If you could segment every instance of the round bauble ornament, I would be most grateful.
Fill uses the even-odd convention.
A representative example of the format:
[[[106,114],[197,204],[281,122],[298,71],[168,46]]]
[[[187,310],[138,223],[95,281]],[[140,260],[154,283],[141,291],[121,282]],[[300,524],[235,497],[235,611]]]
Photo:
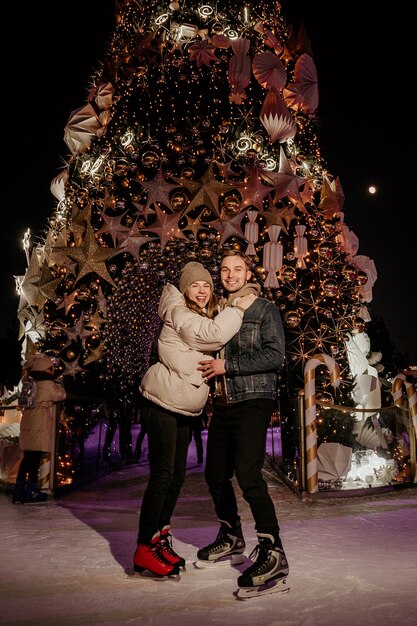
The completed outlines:
[[[285,282],[289,282],[295,280],[297,275],[296,276],[296,272],[295,268],[288,266],[282,266],[280,273],[281,280]]]
[[[357,332],[361,333],[365,331],[366,324],[362,317],[355,317],[353,321],[353,327]]]
[[[192,179],[195,173],[195,171],[190,167],[186,167],[182,169],[181,173],[182,177],[190,180],[191,179]]]
[[[152,151],[148,151],[143,154],[141,160],[143,166],[147,168],[151,168],[157,166],[159,162],[159,158],[158,154]]]
[[[318,254],[322,257],[326,259],[331,259],[333,255],[333,247],[330,243],[324,242],[318,246]]]
[[[342,269],[341,272],[345,279],[350,282],[354,281],[357,275],[357,269],[352,265],[347,264],[349,265],[345,265]]]
[[[356,284],[360,286],[364,286],[368,281],[368,275],[363,271],[359,271],[357,272],[356,281],[355,279]]]
[[[127,175],[129,167],[129,163],[127,160],[123,159],[119,159],[116,163],[114,172],[116,176],[123,177]]]
[[[293,328],[297,327],[300,323],[301,321],[301,317],[297,311],[288,311],[284,314],[283,318],[284,324],[289,328]]]
[[[334,297],[337,295],[339,287],[338,282],[333,279],[325,279],[322,284],[322,288],[323,292],[326,297]]]
[[[241,199],[236,195],[229,195],[224,199],[222,207],[227,216],[232,216],[236,215],[239,211],[241,206]]]
[[[330,222],[324,222],[323,225],[323,229],[326,234],[333,234],[336,230],[336,225]]]

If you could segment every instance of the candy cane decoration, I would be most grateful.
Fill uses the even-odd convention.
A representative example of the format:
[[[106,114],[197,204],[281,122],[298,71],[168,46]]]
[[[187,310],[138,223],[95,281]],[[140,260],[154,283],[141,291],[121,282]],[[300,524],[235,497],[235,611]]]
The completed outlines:
[[[307,471],[307,489],[308,493],[316,493],[318,489],[317,441],[316,405],[315,386],[315,371],[318,365],[326,365],[330,375],[330,384],[336,388],[341,384],[339,367],[334,359],[325,354],[318,354],[307,361],[304,371],[304,391],[305,413],[305,427]]]
[[[402,390],[404,384],[408,401],[409,409],[415,434],[417,438],[417,395],[415,385],[407,381],[405,375],[400,373],[394,379],[392,387],[392,395],[395,405],[399,407],[404,407],[404,400]],[[414,463],[415,461],[415,440],[412,448],[414,451]],[[414,479],[414,482],[417,482],[417,468]]]

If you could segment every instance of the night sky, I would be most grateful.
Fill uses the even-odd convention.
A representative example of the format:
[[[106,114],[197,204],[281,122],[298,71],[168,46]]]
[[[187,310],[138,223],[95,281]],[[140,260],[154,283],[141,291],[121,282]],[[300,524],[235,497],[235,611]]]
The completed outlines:
[[[412,142],[414,112],[411,91],[413,82],[410,17],[401,1],[385,12],[380,2],[330,2],[306,0],[288,0],[282,3],[289,22],[296,24],[303,22],[311,43],[319,81],[318,131],[324,160],[330,173],[339,177],[345,194],[345,222],[359,238],[359,253],[374,260],[378,273],[371,309],[382,317],[397,348],[409,354],[411,364],[417,364],[416,204],[413,197],[416,160]],[[35,242],[46,229],[46,221],[55,208],[55,198],[50,192],[50,183],[59,172],[69,153],[63,140],[64,128],[71,111],[85,104],[93,71],[98,67],[114,25],[115,3],[111,0],[47,0],[42,3],[6,3],[3,8],[3,32],[11,35],[13,43],[2,41],[2,103],[3,107],[2,140],[2,201],[0,309],[0,337],[4,337],[15,321],[18,302],[13,275],[22,275],[27,267],[21,241],[26,228],[30,228]],[[367,192],[372,183],[379,191],[373,196]]]

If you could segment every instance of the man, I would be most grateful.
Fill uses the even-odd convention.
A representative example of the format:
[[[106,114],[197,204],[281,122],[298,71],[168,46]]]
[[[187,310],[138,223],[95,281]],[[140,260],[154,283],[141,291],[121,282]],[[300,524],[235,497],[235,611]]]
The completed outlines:
[[[250,557],[257,556],[254,562],[238,579],[241,595],[259,595],[259,586],[270,580],[276,591],[283,591],[289,569],[280,538],[279,527],[273,503],[262,474],[267,432],[277,396],[277,375],[284,362],[285,342],[281,318],[276,304],[258,296],[253,304],[245,311],[242,326],[215,360],[201,361],[199,369],[207,382],[216,376],[216,388],[213,401],[213,413],[208,431],[206,468],[205,476],[221,528],[214,542],[198,551],[197,566],[202,566],[231,557],[232,563],[243,562],[245,546],[232,479],[234,474],[253,515],[259,543]],[[221,301],[221,306],[239,306],[239,298],[251,292],[259,296],[260,286],[251,282],[250,258],[240,251],[228,249],[221,259],[220,278],[227,297]]]

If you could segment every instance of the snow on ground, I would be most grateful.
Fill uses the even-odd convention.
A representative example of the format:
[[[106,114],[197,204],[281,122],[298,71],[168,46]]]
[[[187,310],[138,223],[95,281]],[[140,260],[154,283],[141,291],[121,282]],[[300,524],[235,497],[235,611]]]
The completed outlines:
[[[3,548],[0,563],[0,624],[21,626],[95,626],[120,625],[165,626],[347,626],[417,626],[417,489],[411,487],[389,492],[353,497],[312,497],[303,499],[291,492],[270,472],[266,474],[280,522],[282,537],[290,567],[290,592],[241,601],[235,597],[237,577],[249,561],[237,568],[226,566],[202,570],[193,566],[197,549],[214,539],[218,529],[201,467],[196,465],[192,443],[190,450],[187,480],[173,519],[174,549],[187,558],[187,566],[179,581],[154,581],[132,574],[132,558],[136,541],[139,508],[147,480],[147,461],[125,467],[40,505],[13,505],[4,491],[0,492],[1,531]],[[245,502],[239,499],[248,555],[257,542],[250,510]]]

